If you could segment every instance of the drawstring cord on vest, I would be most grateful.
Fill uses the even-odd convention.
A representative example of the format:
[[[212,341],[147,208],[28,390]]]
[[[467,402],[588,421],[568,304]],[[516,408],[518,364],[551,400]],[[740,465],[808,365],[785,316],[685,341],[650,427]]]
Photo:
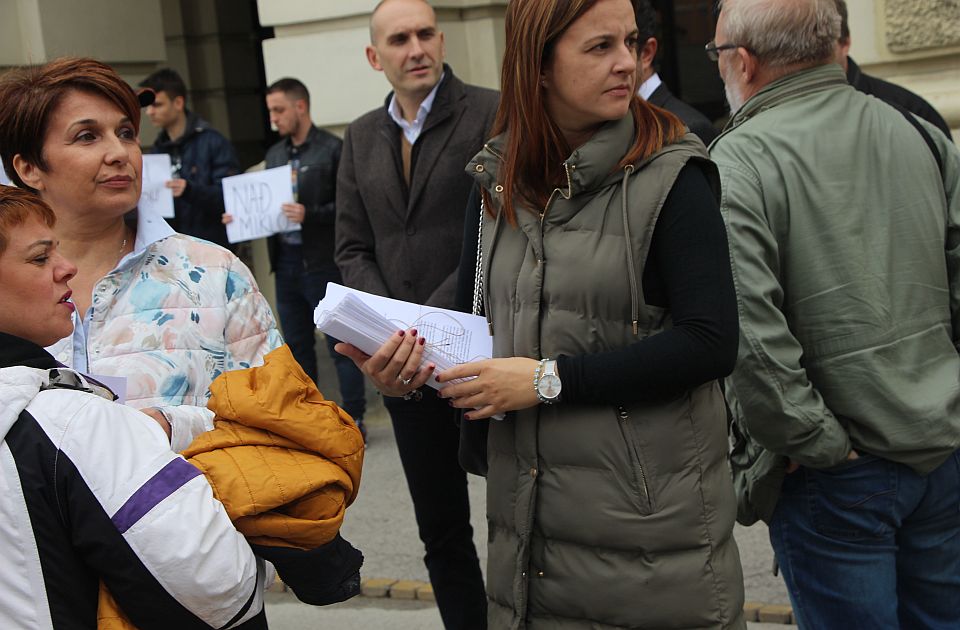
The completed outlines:
[[[638,282],[632,246],[632,242],[628,218],[627,193],[629,176],[633,173],[635,167],[631,164],[624,166],[624,174],[622,182],[622,212],[628,267],[628,274],[631,290],[631,311],[632,329],[635,336],[639,335],[639,295]]]

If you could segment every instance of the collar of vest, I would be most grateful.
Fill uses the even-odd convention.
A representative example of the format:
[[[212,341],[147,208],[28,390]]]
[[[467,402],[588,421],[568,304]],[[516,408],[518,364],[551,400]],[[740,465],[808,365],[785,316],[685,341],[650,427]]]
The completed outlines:
[[[617,166],[632,144],[634,137],[633,115],[629,113],[621,119],[607,122],[582,146],[574,150],[564,163],[567,180],[554,190],[568,199],[582,193],[598,189],[620,178],[623,174]],[[502,166],[506,133],[487,141],[482,149],[467,166],[467,172],[473,176],[477,182],[495,196],[499,170]]]

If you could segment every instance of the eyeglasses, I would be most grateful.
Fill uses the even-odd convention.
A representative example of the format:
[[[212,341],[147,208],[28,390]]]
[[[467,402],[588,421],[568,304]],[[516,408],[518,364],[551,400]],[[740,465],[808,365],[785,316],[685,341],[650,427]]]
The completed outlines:
[[[718,62],[720,57],[720,52],[737,48],[741,48],[742,46],[736,44],[728,43],[729,44],[716,45],[714,41],[712,41],[705,45],[705,51],[709,59],[714,62]]]

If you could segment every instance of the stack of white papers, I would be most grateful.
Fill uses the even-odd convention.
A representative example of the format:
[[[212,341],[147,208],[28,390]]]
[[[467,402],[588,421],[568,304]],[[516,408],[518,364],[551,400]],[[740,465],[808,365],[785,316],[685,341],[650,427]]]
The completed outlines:
[[[351,344],[371,356],[392,336],[400,330],[416,329],[419,336],[425,338],[423,365],[433,362],[437,373],[462,363],[489,358],[492,354],[492,341],[485,318],[456,311],[421,305],[383,297],[355,290],[328,282],[325,297],[316,308],[314,317],[317,328],[331,337]],[[427,384],[439,390],[440,386],[432,377]]]

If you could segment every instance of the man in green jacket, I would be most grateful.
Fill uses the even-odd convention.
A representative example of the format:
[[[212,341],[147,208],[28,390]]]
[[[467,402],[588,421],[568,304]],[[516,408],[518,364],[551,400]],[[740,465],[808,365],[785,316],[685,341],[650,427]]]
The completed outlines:
[[[841,23],[833,0],[725,0],[708,54],[717,61],[734,114],[710,150],[723,180],[722,211],[727,223],[741,327],[739,362],[727,385],[735,445],[732,456],[741,523],[766,522],[801,628],[960,628],[960,366],[960,152],[936,127],[851,88],[833,58]]]

